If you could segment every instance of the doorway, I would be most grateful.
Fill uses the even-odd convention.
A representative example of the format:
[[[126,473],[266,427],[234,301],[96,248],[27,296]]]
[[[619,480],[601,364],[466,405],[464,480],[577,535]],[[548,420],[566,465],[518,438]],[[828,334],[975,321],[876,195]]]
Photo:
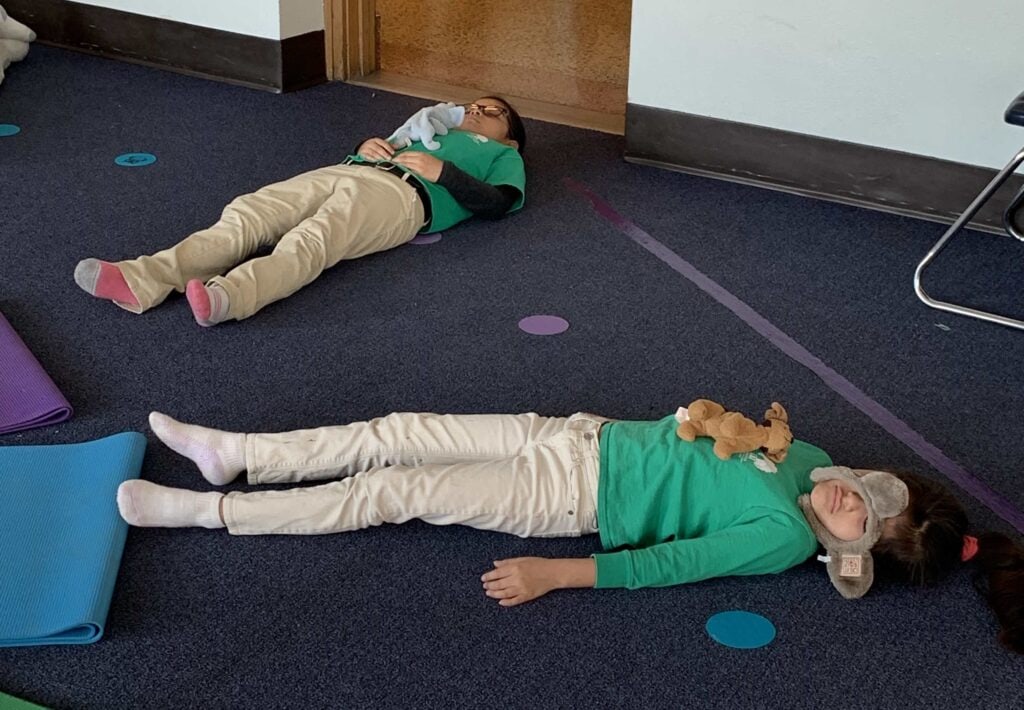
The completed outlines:
[[[627,96],[631,0],[534,0],[525,3],[487,0],[325,0],[325,19],[329,77],[400,93],[438,100],[469,101],[485,92],[506,95],[524,116],[622,134]]]

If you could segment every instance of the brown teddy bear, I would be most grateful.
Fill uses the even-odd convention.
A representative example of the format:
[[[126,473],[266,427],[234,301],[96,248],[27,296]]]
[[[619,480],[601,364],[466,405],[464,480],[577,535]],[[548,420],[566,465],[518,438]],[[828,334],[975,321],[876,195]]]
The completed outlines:
[[[722,460],[728,459],[732,454],[763,449],[766,457],[776,463],[781,463],[785,458],[792,439],[787,412],[780,403],[774,401],[764,417],[768,425],[763,427],[739,413],[726,411],[722,405],[710,400],[697,399],[677,415],[681,421],[676,433],[681,439],[691,442],[699,436],[709,436],[715,440],[713,451]]]

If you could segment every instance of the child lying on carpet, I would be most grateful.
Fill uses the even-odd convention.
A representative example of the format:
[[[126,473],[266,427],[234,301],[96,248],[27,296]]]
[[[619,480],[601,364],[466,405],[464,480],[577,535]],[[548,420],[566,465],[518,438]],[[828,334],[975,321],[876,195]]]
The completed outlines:
[[[321,168],[233,199],[216,224],[157,254],[114,263],[88,258],[77,264],[75,282],[91,295],[111,301],[131,312],[141,313],[161,303],[172,291],[185,292],[196,321],[203,326],[247,318],[269,304],[295,292],[343,259],[352,259],[402,245],[421,233],[445,230],[474,215],[494,219],[523,206],[526,173],[520,154],[525,145],[525,128],[516,110],[499,97],[483,97],[464,107],[442,104],[421,110],[389,139],[369,138],[342,164]],[[259,248],[273,245],[272,254],[249,260]],[[437,145],[435,152],[425,152],[424,147]]]
[[[150,416],[151,429],[170,448],[193,461],[210,484],[225,485],[246,471],[249,484],[276,484],[341,479],[324,485],[260,492],[201,493],[133,479],[122,484],[116,500],[126,522],[138,526],[226,528],[233,535],[337,533],[417,519],[436,525],[460,524],[529,538],[599,534],[604,551],[582,559],[519,558],[499,560],[482,577],[484,592],[503,606],[519,605],[559,588],[668,586],[721,576],[778,573],[806,561],[822,542],[834,557],[847,547],[861,550],[860,562],[845,553],[827,568],[834,584],[845,597],[859,597],[870,587],[875,559],[917,584],[932,583],[978,551],[978,540],[965,535],[968,518],[958,501],[940,485],[918,476],[835,467],[825,451],[795,440],[779,464],[759,453],[735,454],[723,460],[714,454],[709,438],[685,441],[676,434],[681,413],[655,421],[614,421],[581,412],[565,418],[529,414],[457,415],[395,413],[367,422],[274,434],[232,433],[185,424],[154,411]],[[1004,627],[1003,643],[1024,653],[1019,596],[1022,590],[1019,572],[1012,595],[993,576],[991,596]],[[1006,537],[983,538],[981,562],[990,571],[1022,557]],[[995,600],[1006,594],[1002,612]]]

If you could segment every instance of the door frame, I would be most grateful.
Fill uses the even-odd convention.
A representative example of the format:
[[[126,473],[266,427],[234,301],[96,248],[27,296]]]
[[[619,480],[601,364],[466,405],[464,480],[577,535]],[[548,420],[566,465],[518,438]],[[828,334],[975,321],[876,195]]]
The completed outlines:
[[[375,0],[324,0],[325,52],[326,71],[328,80],[348,80],[367,76],[377,70],[376,23]]]

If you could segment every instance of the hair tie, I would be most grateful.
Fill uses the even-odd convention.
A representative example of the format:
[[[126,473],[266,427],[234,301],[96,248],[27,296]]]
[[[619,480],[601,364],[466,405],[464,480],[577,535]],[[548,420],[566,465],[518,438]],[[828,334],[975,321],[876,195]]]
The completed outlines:
[[[966,534],[963,539],[963,544],[961,556],[961,559],[964,563],[970,560],[977,554],[979,547],[978,538],[967,535]]]

